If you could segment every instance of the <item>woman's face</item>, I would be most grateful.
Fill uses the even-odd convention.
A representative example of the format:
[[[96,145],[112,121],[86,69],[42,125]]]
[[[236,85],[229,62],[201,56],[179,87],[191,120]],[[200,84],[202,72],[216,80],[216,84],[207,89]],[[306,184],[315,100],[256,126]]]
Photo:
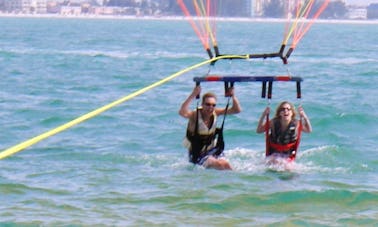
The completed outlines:
[[[293,115],[293,110],[291,108],[290,104],[286,103],[284,103],[280,108],[280,115],[281,119],[287,120],[291,120],[291,119]]]

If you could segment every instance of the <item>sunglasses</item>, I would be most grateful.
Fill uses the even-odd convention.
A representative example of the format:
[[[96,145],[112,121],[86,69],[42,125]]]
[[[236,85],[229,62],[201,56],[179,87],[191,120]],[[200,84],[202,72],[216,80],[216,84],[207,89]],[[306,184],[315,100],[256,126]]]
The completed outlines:
[[[205,103],[205,106],[211,107],[209,106],[215,107],[217,105],[213,103]]]
[[[280,108],[280,111],[286,111],[284,110],[290,111],[291,109],[292,108],[288,108],[282,107],[284,108]]]

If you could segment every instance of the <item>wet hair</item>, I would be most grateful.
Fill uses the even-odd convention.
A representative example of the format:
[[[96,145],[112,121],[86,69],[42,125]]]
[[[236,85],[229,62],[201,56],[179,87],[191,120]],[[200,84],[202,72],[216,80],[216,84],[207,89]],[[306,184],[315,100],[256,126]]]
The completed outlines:
[[[275,117],[276,118],[280,118],[280,114],[281,110],[282,107],[287,104],[291,106],[290,107],[292,112],[292,119],[295,119],[296,117],[296,115],[295,106],[291,103],[287,101],[284,101],[280,103],[276,110]]]
[[[211,92],[207,92],[209,93],[205,93],[202,98],[202,103],[205,103],[205,100],[208,98],[215,98],[213,99],[217,100],[217,98],[215,94]]]

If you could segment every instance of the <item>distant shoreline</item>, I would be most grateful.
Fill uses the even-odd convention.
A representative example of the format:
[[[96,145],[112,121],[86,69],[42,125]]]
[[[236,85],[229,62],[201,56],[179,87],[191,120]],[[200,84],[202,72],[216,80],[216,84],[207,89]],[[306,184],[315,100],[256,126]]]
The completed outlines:
[[[24,14],[4,13],[0,13],[0,18],[44,18],[75,19],[109,19],[132,20],[187,20],[184,16],[135,16],[113,15],[101,15],[87,14],[73,15],[51,14]],[[315,23],[343,24],[378,24],[378,20],[358,20],[346,19],[340,20],[326,19],[317,19]],[[233,18],[217,18],[217,21],[224,21],[247,22],[277,22],[279,23],[288,21],[287,19],[279,18]]]

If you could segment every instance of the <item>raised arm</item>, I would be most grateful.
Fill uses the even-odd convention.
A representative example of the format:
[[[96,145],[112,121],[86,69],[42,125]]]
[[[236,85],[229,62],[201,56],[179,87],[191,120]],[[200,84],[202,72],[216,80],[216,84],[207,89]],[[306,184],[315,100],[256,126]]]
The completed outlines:
[[[200,86],[196,86],[193,90],[192,92],[182,104],[178,114],[185,118],[190,118],[193,112],[194,111],[191,111],[189,107],[193,99],[195,99],[201,92],[201,88]]]
[[[310,121],[305,112],[302,106],[300,106],[299,105],[298,110],[300,117],[300,119],[302,123],[302,130],[307,133],[313,132],[312,131],[312,127]]]
[[[242,109],[241,108],[239,101],[234,93],[234,88],[230,88],[230,91],[229,91],[232,98],[232,107],[227,109],[227,114],[235,114],[240,113]],[[221,115],[225,114],[226,109],[224,108],[218,108],[215,110],[217,115]]]
[[[262,133],[265,132],[265,124],[267,124],[270,122],[265,122],[263,121],[267,118],[266,117],[270,112],[270,107],[266,107],[266,108],[263,112],[259,120],[258,125],[256,129],[257,134],[258,133]]]

